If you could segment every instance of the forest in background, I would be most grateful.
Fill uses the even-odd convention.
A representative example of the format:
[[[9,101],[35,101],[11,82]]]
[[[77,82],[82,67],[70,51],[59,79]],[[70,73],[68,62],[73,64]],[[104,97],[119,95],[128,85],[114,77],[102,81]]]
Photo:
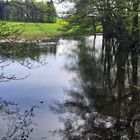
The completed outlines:
[[[41,2],[39,2],[35,0],[33,1],[29,0],[23,1],[25,0],[12,0],[10,1],[0,0],[0,20],[5,21],[28,22],[33,22],[50,23],[55,23],[56,21],[57,15],[56,10],[54,4],[52,0],[47,2],[39,1]]]

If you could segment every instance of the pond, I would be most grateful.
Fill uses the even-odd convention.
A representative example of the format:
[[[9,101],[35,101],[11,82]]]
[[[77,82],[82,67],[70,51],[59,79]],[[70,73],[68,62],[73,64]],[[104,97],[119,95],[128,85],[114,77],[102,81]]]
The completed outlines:
[[[24,44],[23,48],[18,44],[12,44],[13,47],[6,49],[6,44],[1,44],[0,69],[1,73],[0,94],[0,139],[5,140],[20,140],[24,139],[37,140],[78,140],[101,139],[139,139],[140,128],[139,119],[140,121],[139,98],[138,66],[139,62],[138,55],[133,56],[129,51],[123,51],[123,47],[115,45],[116,40],[104,40],[102,36],[93,36],[77,38],[61,38],[54,42],[41,42],[36,46],[28,46]],[[136,58],[138,63],[134,63]],[[102,39],[104,43],[102,45]]]
[[[70,72],[66,70],[66,64],[70,64],[76,58],[69,58],[69,55],[73,55],[72,53],[72,49],[78,47],[78,41],[71,39],[61,39],[56,43],[41,43],[38,45],[40,49],[36,51],[37,50],[31,50],[31,52],[26,52],[26,56],[23,52],[14,52],[17,54],[13,57],[5,58],[2,54],[1,59],[2,63],[1,64],[1,72],[4,76],[1,78],[0,89],[1,104],[7,108],[7,110],[15,112],[14,115],[10,113],[4,112],[5,110],[1,112],[1,118],[0,125],[1,123],[0,134],[0,139],[15,139],[15,138],[20,139],[19,132],[21,136],[23,132],[28,134],[29,139],[37,140],[42,139],[48,139],[50,140],[59,139],[57,135],[56,139],[49,131],[53,131],[57,128],[62,127],[62,125],[58,120],[57,116],[50,112],[49,106],[54,102],[63,100],[67,97],[65,96],[64,91],[71,88],[70,82],[73,78],[75,76],[75,72]],[[26,122],[27,124],[29,120],[33,122],[26,126],[18,126],[20,121],[22,122],[26,115],[25,111],[29,111],[34,108],[33,112],[33,116],[28,114]],[[30,130],[34,129],[30,134]],[[19,118],[20,114],[23,117]],[[25,127],[24,129],[20,127]]]

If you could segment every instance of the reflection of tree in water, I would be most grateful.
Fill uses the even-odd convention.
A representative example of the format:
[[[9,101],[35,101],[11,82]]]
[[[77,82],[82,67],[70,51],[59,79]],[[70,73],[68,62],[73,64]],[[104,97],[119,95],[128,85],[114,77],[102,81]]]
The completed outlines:
[[[56,53],[56,46],[50,47],[40,48],[34,43],[14,43],[9,42],[5,43],[0,43],[0,82],[3,82],[11,80],[19,80],[27,78],[30,74],[25,76],[25,77],[20,78],[16,77],[16,73],[15,75],[8,75],[6,74],[4,69],[8,67],[9,66],[14,63],[18,63],[20,65],[29,69],[34,69],[42,66],[46,66],[47,64],[46,55],[50,53],[55,55]],[[43,56],[45,57],[42,57]]]
[[[34,115],[34,111],[35,107],[31,107],[31,109],[27,110],[26,109],[23,113],[21,110],[18,105],[13,103],[9,102],[6,101],[1,98],[0,99],[0,114],[2,117],[0,118],[4,121],[6,120],[7,125],[3,128],[7,130],[7,132],[6,133],[2,135],[1,139],[4,140],[24,140],[28,138],[33,131],[35,126],[35,122],[33,120]]]
[[[120,43],[113,39],[103,39],[102,56],[98,62],[95,56],[95,52],[91,52],[92,48],[88,48],[83,46],[78,47],[79,51],[75,51],[78,56],[78,60],[76,64],[71,68],[70,66],[69,70],[76,70],[77,74],[77,80],[74,79],[75,83],[78,87],[74,90],[68,91],[70,98],[63,103],[57,103],[51,108],[54,112],[59,113],[66,113],[64,118],[61,118],[61,120],[64,124],[64,129],[58,130],[56,131],[62,136],[64,140],[102,140],[106,139],[115,140],[119,139],[123,140],[127,139],[134,140],[140,139],[140,123],[139,125],[140,117],[140,100],[139,102],[140,96],[138,86],[138,57],[135,48],[131,49],[128,44],[124,44]],[[80,81],[79,85],[77,83]]]
[[[46,58],[41,58],[42,54],[46,55],[49,53],[51,53],[55,55],[56,51],[56,47],[52,47],[44,49],[40,49],[40,48],[35,46],[35,44],[28,44],[14,43],[9,42],[5,43],[0,43],[0,82],[6,82],[10,80],[21,80],[27,78],[29,75],[26,76],[21,78],[17,77],[15,72],[15,75],[10,75],[5,72],[5,68],[8,68],[12,63],[16,62],[20,64],[20,65],[29,69],[32,69],[37,68],[41,66],[46,66],[47,62]],[[33,119],[34,115],[34,109],[37,107],[32,107],[28,110],[23,111],[17,104],[10,102],[7,101],[0,98],[0,118],[3,123],[4,121],[5,127],[1,130],[3,131],[4,129],[4,134],[2,135],[0,139],[3,140],[24,140],[29,139],[30,136],[34,129],[36,125]]]

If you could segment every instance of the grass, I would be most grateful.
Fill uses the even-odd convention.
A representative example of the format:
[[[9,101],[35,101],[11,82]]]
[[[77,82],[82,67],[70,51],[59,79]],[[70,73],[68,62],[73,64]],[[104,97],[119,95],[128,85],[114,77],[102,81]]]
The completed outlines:
[[[94,32],[88,28],[80,28],[80,26],[79,25],[71,27],[69,30],[66,30],[66,27],[69,27],[69,23],[67,21],[60,19],[58,19],[56,23],[37,23],[19,22],[5,22],[8,27],[9,28],[5,27],[8,29],[7,32],[4,25],[4,34],[5,33],[9,35],[9,29],[11,29],[12,30],[11,34],[13,35],[10,36],[12,39],[12,37],[16,38],[15,37],[20,40],[22,39],[29,40],[37,40],[41,38],[50,38],[54,39],[58,37],[63,35],[68,36],[74,35],[74,36],[86,34],[90,34]],[[103,26],[99,25],[97,26],[96,27],[96,32],[98,33],[102,33],[102,27]],[[19,32],[16,32],[13,34],[13,30],[14,32],[16,30]],[[0,29],[0,33],[2,32],[2,28]],[[0,25],[1,27],[3,26],[3,25],[4,24]]]
[[[92,28],[90,27],[85,27],[77,25],[72,27],[71,28],[64,33],[64,34],[68,35],[72,36],[70,35],[74,36],[89,35],[93,35],[95,33],[102,33],[103,31],[102,25],[96,25],[96,32],[92,26]]]
[[[52,37],[61,36],[63,33],[63,29],[62,31],[63,27],[67,24],[65,21],[59,19],[56,23],[34,23],[18,22],[6,22],[8,26],[10,26],[14,28],[16,30],[20,29],[19,30],[18,33],[17,32],[19,38],[30,40],[36,39],[44,37]]]

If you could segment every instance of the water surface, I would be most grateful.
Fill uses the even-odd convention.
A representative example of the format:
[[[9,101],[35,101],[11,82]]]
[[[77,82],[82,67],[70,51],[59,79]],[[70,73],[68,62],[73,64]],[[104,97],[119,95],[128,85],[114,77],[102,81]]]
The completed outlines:
[[[139,122],[140,118],[140,102],[139,61],[139,52],[129,48],[129,46],[119,42],[114,38],[104,38],[101,36],[88,36],[90,37],[72,38],[61,38],[55,42],[40,43],[37,47],[20,47],[20,45],[14,46],[14,48],[6,50],[4,47],[0,48],[2,53],[0,57],[1,59],[1,65],[0,102],[1,111],[0,114],[0,124],[1,122],[0,135],[1,139],[24,139],[37,140],[41,139],[56,140],[62,139],[67,140],[86,140],[93,139],[102,140],[106,139],[111,140],[113,139],[118,140],[140,140],[140,126]]]
[[[32,50],[32,55],[28,54],[24,55],[19,53],[16,57],[8,58],[1,58],[6,60],[0,65],[3,67],[1,71],[6,78],[1,80],[0,87],[0,97],[2,97],[2,102],[8,102],[8,108],[12,108],[12,103],[14,103],[13,107],[14,109],[16,105],[19,109],[17,116],[15,112],[15,118],[10,114],[6,114],[2,117],[0,122],[1,124],[0,134],[1,140],[4,136],[8,139],[13,139],[17,136],[19,140],[20,139],[17,135],[22,131],[21,128],[17,128],[10,137],[10,134],[14,126],[8,121],[14,121],[15,119],[18,121],[19,114],[24,115],[24,111],[26,110],[30,111],[31,108],[35,108],[33,111],[33,116],[28,115],[27,118],[29,117],[33,122],[33,124],[28,124],[32,126],[24,126],[24,129],[29,129],[28,127],[35,129],[29,134],[29,139],[38,140],[42,138],[52,140],[59,139],[59,136],[55,137],[48,131],[52,131],[58,128],[63,126],[58,120],[57,116],[50,112],[49,106],[54,102],[65,100],[66,96],[63,91],[71,88],[70,82],[74,76],[76,72],[68,72],[65,68],[65,64],[70,64],[73,60],[67,57],[72,54],[72,49],[78,46],[78,41],[71,39],[60,39],[56,44],[52,45],[54,43],[41,43],[44,45],[40,47],[38,54]],[[13,76],[13,75],[17,78],[8,78]],[[2,118],[7,118],[4,122]],[[19,58],[18,55],[22,55]],[[16,124],[12,124],[16,126]]]

